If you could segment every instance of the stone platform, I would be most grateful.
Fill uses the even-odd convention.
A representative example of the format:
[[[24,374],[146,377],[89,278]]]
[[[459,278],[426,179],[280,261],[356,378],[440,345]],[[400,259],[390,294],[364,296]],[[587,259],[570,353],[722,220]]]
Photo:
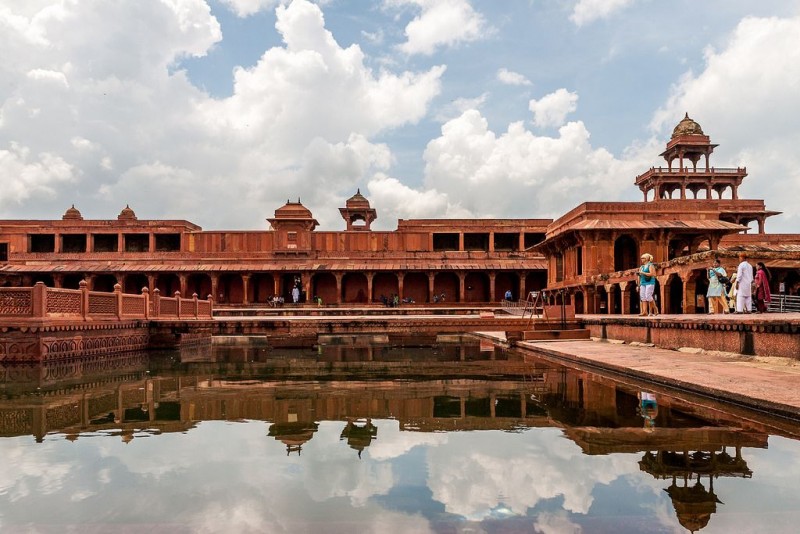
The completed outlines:
[[[644,317],[625,315],[584,315],[579,317],[580,321],[591,333],[592,337],[642,343],[666,349],[686,347],[751,355],[800,358],[800,313],[768,313],[764,314],[737,314],[715,315],[699,314],[661,315],[653,317]]]
[[[750,409],[800,421],[800,362],[790,359],[744,357],[739,355],[706,353],[688,353],[652,347],[636,346],[594,341],[566,341],[557,343],[533,342],[520,342],[517,347],[525,351],[531,351],[534,356],[545,356],[561,363],[574,364],[628,378],[637,379],[672,390],[687,392],[708,398],[725,401]]]

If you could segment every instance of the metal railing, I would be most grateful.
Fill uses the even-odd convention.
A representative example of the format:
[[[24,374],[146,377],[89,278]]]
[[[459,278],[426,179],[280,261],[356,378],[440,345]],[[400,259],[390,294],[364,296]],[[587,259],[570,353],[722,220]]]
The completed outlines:
[[[786,295],[782,294],[776,295],[774,293],[768,307],[768,312],[800,312],[800,296]]]

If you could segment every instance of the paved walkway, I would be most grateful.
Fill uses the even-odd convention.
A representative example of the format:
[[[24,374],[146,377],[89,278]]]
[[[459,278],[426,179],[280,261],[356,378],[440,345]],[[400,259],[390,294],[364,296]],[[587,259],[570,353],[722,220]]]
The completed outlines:
[[[731,402],[785,416],[800,419],[800,361],[787,358],[766,358],[714,353],[688,353],[651,347],[619,344],[594,341],[566,341],[562,342],[519,342],[520,348],[533,350],[558,359],[577,363],[642,379]]]

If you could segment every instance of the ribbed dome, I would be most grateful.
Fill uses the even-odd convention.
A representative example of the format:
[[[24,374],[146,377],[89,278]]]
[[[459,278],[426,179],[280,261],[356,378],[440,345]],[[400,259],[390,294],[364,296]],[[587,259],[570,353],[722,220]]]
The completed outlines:
[[[287,203],[283,206],[275,210],[275,219],[312,219],[313,215],[309,209],[302,205],[299,198],[297,202],[291,202],[287,200]]]
[[[63,220],[83,220],[82,214],[77,210],[73,204],[70,208],[66,210],[66,211],[62,217]]]
[[[126,207],[122,210],[118,216],[118,220],[137,220],[135,213],[127,204]]]
[[[672,138],[685,135],[704,135],[703,131],[700,125],[688,116],[687,112],[685,116],[675,127],[672,134]]]
[[[370,208],[370,204],[368,200],[360,193],[360,189],[358,189],[356,194],[346,201],[346,208],[351,209],[359,209]]]

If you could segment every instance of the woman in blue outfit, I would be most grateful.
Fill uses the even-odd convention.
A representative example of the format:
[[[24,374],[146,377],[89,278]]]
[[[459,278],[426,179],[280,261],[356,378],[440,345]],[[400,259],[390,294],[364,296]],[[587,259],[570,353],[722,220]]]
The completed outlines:
[[[642,264],[638,273],[639,278],[640,306],[640,316],[651,315],[658,315],[658,309],[654,301],[655,283],[655,268],[652,262],[653,258],[649,253],[644,253],[641,257]]]
[[[726,287],[720,282],[720,278],[727,277],[727,273],[721,265],[719,258],[716,258],[712,267],[708,272],[709,284],[706,296],[709,303],[710,313],[715,314],[724,313],[728,313],[728,305],[726,297]]]

